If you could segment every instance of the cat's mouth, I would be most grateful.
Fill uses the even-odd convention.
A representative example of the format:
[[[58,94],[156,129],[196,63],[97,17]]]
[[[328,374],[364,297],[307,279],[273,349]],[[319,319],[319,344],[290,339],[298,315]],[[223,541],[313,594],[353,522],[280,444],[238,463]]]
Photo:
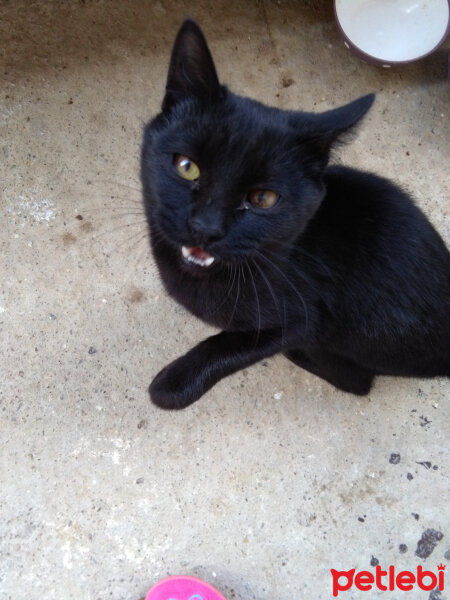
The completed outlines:
[[[203,268],[207,268],[211,266],[215,262],[215,258],[207,252],[199,247],[192,247],[182,246],[181,250],[185,261],[189,263]]]

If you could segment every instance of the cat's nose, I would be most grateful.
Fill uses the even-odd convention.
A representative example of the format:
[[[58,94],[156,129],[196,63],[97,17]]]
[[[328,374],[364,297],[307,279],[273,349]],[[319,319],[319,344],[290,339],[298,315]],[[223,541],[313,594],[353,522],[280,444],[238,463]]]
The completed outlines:
[[[207,244],[222,238],[225,232],[222,224],[216,220],[212,220],[201,216],[202,215],[197,215],[189,220],[189,228],[193,236],[196,243],[203,244]]]

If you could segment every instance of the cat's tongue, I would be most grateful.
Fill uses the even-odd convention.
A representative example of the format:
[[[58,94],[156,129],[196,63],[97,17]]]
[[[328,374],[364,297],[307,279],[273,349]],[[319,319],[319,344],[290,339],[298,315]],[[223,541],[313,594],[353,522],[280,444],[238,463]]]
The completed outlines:
[[[185,259],[189,262],[202,267],[208,267],[212,265],[215,259],[215,258],[208,253],[202,249],[198,247],[190,247],[182,246],[182,254]]]

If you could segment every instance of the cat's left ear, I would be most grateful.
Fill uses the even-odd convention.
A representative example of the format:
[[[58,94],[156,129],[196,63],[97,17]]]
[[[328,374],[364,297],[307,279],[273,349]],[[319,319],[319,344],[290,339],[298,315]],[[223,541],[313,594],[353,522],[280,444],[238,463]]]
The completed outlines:
[[[318,163],[322,163],[323,168],[327,163],[332,146],[361,120],[371,107],[375,98],[375,94],[369,94],[341,107],[318,114],[314,114],[310,123],[311,133],[307,142],[310,152],[316,156]]]
[[[220,96],[221,90],[213,60],[202,31],[195,21],[188,19],[182,25],[178,33],[173,47],[166,86],[166,92],[162,107],[163,112],[169,111],[176,103],[187,97],[194,97],[204,102],[212,102]]]

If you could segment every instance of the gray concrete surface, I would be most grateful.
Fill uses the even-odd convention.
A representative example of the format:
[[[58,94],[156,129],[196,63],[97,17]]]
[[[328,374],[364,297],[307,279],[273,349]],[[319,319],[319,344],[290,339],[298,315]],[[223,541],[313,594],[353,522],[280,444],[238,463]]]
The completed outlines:
[[[390,176],[409,188],[448,242],[450,238],[448,166],[449,112],[446,77],[448,46],[427,59],[407,67],[385,70],[361,63],[341,44],[329,1],[190,2],[3,0],[0,4],[0,308],[1,372],[0,599],[140,600],[154,581],[174,572],[197,575],[212,583],[230,600],[327,600],[332,597],[330,569],[372,569],[376,564],[414,571],[419,564],[431,569],[450,560],[449,451],[450,416],[448,380],[379,379],[369,398],[351,398],[278,356],[223,381],[194,406],[179,414],[160,412],[148,402],[147,385],[159,369],[211,331],[165,296],[149,252],[140,204],[138,165],[142,125],[159,109],[173,36],[185,15],[195,16],[205,30],[222,79],[234,90],[281,107],[319,110],[335,106],[374,90],[378,99],[354,143],[341,151],[340,160]],[[443,593],[348,590],[341,598],[450,599],[449,573]],[[416,556],[417,543],[428,528],[436,532],[427,558]]]

